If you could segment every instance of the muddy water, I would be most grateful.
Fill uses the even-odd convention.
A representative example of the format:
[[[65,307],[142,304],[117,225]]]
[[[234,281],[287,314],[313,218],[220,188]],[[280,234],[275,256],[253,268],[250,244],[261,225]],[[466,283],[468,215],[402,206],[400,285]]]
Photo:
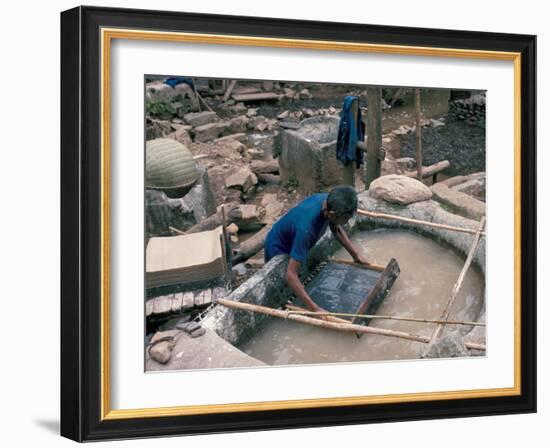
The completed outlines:
[[[398,260],[401,270],[401,274],[376,314],[437,319],[441,315],[464,262],[453,250],[411,232],[378,230],[358,233],[353,238],[370,261],[383,264],[389,261],[390,255]],[[376,335],[363,335],[359,340],[353,335],[273,318],[256,336],[240,348],[248,354],[271,365],[276,365],[410,359],[418,358],[425,345],[417,342]],[[475,320],[482,305],[484,294],[484,277],[471,268],[467,274],[450,316],[451,320]],[[371,326],[404,331],[429,336],[433,333],[434,324],[384,320],[373,320]],[[350,258],[343,249],[335,255],[339,258]],[[465,332],[472,328],[461,326],[461,332]]]

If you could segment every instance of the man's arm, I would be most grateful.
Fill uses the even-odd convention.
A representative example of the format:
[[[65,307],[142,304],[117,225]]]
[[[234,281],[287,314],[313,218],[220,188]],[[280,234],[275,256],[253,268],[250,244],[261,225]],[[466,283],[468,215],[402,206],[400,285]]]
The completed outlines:
[[[319,312],[324,310],[316,304],[311,298],[307,292],[299,277],[300,262],[290,257],[286,273],[286,281],[288,285],[295,295],[306,304],[309,309],[313,311]]]
[[[334,236],[352,257],[355,262],[363,264],[368,265],[369,263],[358,248],[353,243],[347,234],[344,228],[340,225],[330,225],[330,228]]]

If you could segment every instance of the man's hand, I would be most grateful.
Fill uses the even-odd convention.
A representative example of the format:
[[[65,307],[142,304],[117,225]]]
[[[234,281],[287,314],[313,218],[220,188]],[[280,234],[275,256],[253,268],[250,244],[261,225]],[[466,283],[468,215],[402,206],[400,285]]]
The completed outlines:
[[[354,257],[353,257],[355,262],[360,264],[367,265],[367,266],[371,264],[361,253],[356,253]]]
[[[292,258],[290,258],[287,269],[286,276],[286,280],[287,284],[296,296],[298,298],[304,303],[305,303],[308,309],[315,312],[324,310],[317,305],[311,298],[299,278],[299,274],[300,262]]]

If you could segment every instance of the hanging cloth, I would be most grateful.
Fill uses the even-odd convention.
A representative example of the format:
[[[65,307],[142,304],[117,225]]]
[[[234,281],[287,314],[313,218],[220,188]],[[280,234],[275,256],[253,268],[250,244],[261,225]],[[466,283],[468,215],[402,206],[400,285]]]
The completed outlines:
[[[355,96],[345,96],[342,111],[341,110],[336,150],[337,159],[346,165],[355,160],[358,169],[364,161],[364,154],[362,150],[356,147],[358,142],[363,142],[365,138],[365,125],[362,120],[361,111],[359,105],[359,98]],[[352,112],[352,106],[355,100],[358,102],[357,109],[357,122],[355,122],[355,118]]]

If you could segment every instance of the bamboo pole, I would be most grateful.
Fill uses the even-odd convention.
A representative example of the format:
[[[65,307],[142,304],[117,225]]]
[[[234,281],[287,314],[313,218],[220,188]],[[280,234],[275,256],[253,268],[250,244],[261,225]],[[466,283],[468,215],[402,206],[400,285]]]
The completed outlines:
[[[348,332],[371,334],[393,337],[410,340],[423,343],[429,343],[428,337],[405,332],[348,323],[342,323],[293,314],[292,311],[285,311],[248,303],[238,302],[221,298],[217,298],[215,303],[231,308],[254,312],[303,323],[319,327]],[[469,344],[479,347],[485,347],[478,344]],[[486,348],[478,348],[482,351]]]
[[[320,327],[342,331],[360,333],[374,334],[394,337],[411,340],[419,342],[428,343],[430,338],[405,332],[391,330],[348,323],[342,323],[331,321],[323,320],[311,317],[294,314],[290,311],[279,310],[259,305],[233,301],[221,298],[218,298],[215,302],[227,307],[264,314],[280,318]]]
[[[370,319],[391,320],[440,324],[457,325],[480,326],[486,326],[486,324],[482,322],[458,321],[454,321],[436,320],[420,318],[395,316],[383,315],[353,314],[355,313],[327,312],[319,312],[311,311],[292,305],[287,304],[286,307],[294,313],[316,317],[350,317],[364,319]],[[339,319],[339,321],[350,322],[343,319]]]
[[[372,263],[365,264],[359,263],[352,261],[340,259],[329,259],[328,261],[334,262],[336,263],[348,265],[366,269],[374,270],[379,272],[383,272],[385,270],[385,266]]]
[[[453,287],[451,295],[443,312],[441,318],[444,321],[448,320],[452,307],[461,287],[466,274],[470,266],[481,237],[481,232],[485,225],[485,216],[481,220],[480,225],[470,248],[467,258],[456,282]],[[441,334],[445,326],[445,322],[441,324],[438,324],[431,337],[427,348],[424,353],[423,357],[428,353],[434,343]]]
[[[436,223],[412,218],[407,218],[396,215],[374,212],[358,209],[357,214],[374,218],[388,219],[398,221],[422,225],[437,228],[454,231],[473,234],[475,235],[479,232],[475,229],[471,229]],[[480,232],[480,235],[485,236],[487,232]]]
[[[415,87],[415,110],[416,132],[416,156],[417,172],[417,176],[420,181],[423,179],[422,174],[423,167],[422,162],[422,150],[421,127],[421,118],[420,89]]]
[[[483,344],[474,343],[468,342],[463,343],[468,349],[473,350],[485,351],[487,347]],[[292,311],[308,311],[308,310],[289,303],[288,302],[285,306]],[[334,316],[328,316],[325,318],[332,320],[336,322],[346,323],[350,323],[350,321]],[[477,323],[480,324],[482,323]]]
[[[229,85],[225,91],[222,101],[224,102],[228,100],[231,94],[231,93],[237,82],[237,80],[231,80],[229,84]]]
[[[187,234],[183,231],[172,226],[169,226],[169,230],[170,230],[175,233],[179,235],[185,235]]]
[[[294,312],[310,312],[304,308],[295,305],[290,303],[288,303],[284,306],[288,309]],[[335,322],[344,323],[350,323],[350,321],[348,320],[337,317],[331,314],[330,315],[326,314],[328,315],[324,316],[327,320]]]

